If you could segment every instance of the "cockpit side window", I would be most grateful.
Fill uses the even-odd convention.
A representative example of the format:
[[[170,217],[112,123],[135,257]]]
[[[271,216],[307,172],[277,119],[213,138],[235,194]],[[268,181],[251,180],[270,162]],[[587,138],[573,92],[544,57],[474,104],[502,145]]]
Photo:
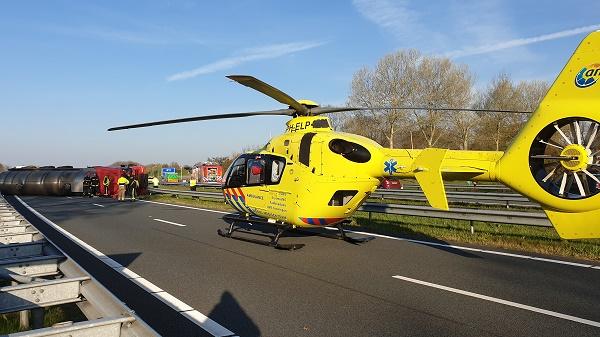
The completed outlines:
[[[269,181],[273,184],[275,184],[279,183],[285,165],[285,161],[281,159],[276,159],[275,157],[272,161],[271,168],[271,181]]]
[[[278,156],[261,154],[261,155],[250,154],[248,155],[243,155],[236,159],[225,174],[226,179],[225,188],[231,188],[247,186],[266,185],[271,185],[278,184],[281,180],[286,163],[286,159]]]
[[[265,183],[265,175],[266,163],[265,159],[259,158],[253,159],[249,159],[247,163],[247,185],[257,185]]]
[[[238,187],[243,186],[246,182],[246,158],[240,157],[231,165],[229,173],[226,184],[227,187]]]

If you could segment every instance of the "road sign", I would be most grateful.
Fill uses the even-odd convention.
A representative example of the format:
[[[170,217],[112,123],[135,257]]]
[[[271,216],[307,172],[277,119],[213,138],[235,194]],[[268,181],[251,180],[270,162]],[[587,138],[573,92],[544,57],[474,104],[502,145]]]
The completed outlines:
[[[177,170],[174,168],[162,168],[162,176],[164,177],[168,175],[169,174],[177,173]]]

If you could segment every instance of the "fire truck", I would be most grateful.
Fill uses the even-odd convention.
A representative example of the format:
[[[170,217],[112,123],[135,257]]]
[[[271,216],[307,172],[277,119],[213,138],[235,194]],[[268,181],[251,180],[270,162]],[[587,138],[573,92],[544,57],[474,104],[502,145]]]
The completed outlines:
[[[199,183],[222,183],[223,170],[222,166],[212,163],[202,163],[204,164],[194,166],[191,173],[191,179]]]

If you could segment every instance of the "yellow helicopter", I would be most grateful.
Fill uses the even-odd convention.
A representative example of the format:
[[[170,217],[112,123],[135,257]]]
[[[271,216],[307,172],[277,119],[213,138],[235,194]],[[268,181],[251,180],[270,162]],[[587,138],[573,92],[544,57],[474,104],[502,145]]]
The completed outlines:
[[[298,249],[302,244],[281,245],[277,242],[284,231],[291,228],[337,226],[343,239],[352,242],[366,241],[371,238],[353,239],[344,234],[342,226],[378,186],[383,178],[392,177],[416,179],[432,207],[448,210],[448,205],[443,180],[499,181],[540,204],[561,237],[569,239],[600,237],[600,126],[600,84],[595,85],[600,78],[600,32],[593,32],[583,40],[538,107],[506,152],[488,151],[468,151],[428,148],[421,150],[384,148],[373,140],[357,135],[333,131],[329,119],[323,115],[329,113],[365,109],[360,107],[319,107],[315,102],[295,99],[268,84],[250,76],[226,76],[232,80],[263,93],[288,106],[286,109],[194,117],[115,127],[108,131],[184,122],[263,115],[286,115],[291,117],[283,134],[273,138],[259,151],[242,155],[235,159],[225,174],[223,192],[226,202],[238,210],[240,215],[227,230],[219,230],[220,235],[230,237],[240,228],[239,221],[263,221],[277,226],[277,234],[264,244],[286,249]],[[390,107],[394,109],[416,109],[412,107]],[[463,111],[473,109],[438,109]]]

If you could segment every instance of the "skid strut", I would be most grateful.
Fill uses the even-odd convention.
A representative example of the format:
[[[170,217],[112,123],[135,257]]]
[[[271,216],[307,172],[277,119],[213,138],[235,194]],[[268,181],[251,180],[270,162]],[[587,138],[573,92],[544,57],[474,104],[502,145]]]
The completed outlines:
[[[341,239],[347,242],[354,244],[358,244],[367,242],[372,240],[375,238],[372,236],[357,238],[351,237],[347,235],[342,226],[342,225],[347,222],[342,222],[336,225],[340,233],[339,239]]]
[[[272,247],[277,249],[288,250],[296,250],[301,248],[305,246],[304,244],[281,244],[278,242],[281,237],[283,233],[292,227],[288,225],[281,226],[277,226],[277,233],[273,236],[268,235],[254,232],[244,229],[238,225],[236,225],[236,221],[232,221],[228,229],[227,230],[219,229],[218,228],[217,233],[221,236],[238,240],[243,241],[259,244]],[[239,236],[232,236],[237,231],[257,236],[264,236],[270,239],[269,241],[257,239]],[[250,222],[247,223],[251,224]]]

